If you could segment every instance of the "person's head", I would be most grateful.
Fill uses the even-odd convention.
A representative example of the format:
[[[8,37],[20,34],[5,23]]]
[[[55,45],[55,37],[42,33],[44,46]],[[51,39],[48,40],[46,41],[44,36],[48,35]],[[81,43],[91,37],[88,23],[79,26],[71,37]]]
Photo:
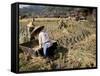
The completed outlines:
[[[41,28],[35,32],[35,35],[37,35],[44,29]]]
[[[28,27],[34,27],[32,20],[29,20],[27,26]]]
[[[44,26],[37,26],[39,27],[35,27],[32,32],[31,35],[34,36],[38,35],[44,28]]]

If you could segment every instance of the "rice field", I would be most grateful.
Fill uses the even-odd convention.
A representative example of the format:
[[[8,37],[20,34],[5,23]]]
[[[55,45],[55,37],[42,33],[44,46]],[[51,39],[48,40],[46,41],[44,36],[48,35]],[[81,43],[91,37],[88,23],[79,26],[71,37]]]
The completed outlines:
[[[25,61],[23,58],[23,53],[20,53],[19,56],[20,61],[19,62],[19,70],[22,71],[28,71],[43,70],[47,70],[62,69],[85,68],[89,68],[96,67],[96,26],[95,22],[91,22],[88,20],[81,21],[69,20],[66,18],[36,18],[34,22],[34,25],[37,26],[45,26],[45,28],[49,34],[50,38],[53,40],[57,41],[57,45],[58,44],[56,51],[55,49],[55,54],[53,59],[52,60],[44,59],[43,57],[39,56],[29,60],[30,61]],[[30,22],[28,21],[33,20],[30,18],[25,19],[19,20],[20,26],[20,28],[19,33],[20,31],[19,38],[20,36],[19,41],[26,42],[28,41],[28,35],[26,30],[24,29],[28,28],[25,26]],[[63,23],[59,21],[61,21],[62,19]],[[24,39],[25,37],[25,41]],[[62,28],[59,28],[60,27]]]

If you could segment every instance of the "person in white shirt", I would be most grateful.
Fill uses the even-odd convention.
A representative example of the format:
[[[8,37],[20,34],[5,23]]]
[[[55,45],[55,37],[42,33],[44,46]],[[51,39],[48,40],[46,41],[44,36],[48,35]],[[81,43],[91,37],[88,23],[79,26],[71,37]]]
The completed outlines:
[[[49,38],[48,33],[44,30],[44,26],[39,26],[41,27],[37,27],[37,28],[33,30],[32,35],[38,35],[39,44],[39,48],[37,49],[43,48],[43,53],[46,58],[48,56],[48,52],[47,49],[52,46],[51,40]]]

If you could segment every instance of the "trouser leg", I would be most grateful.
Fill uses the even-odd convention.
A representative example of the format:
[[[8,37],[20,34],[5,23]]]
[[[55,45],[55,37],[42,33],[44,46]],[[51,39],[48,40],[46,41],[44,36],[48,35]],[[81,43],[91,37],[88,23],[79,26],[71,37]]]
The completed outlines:
[[[43,50],[44,56],[49,56],[47,54],[48,52],[47,51],[48,45],[46,44],[43,45]]]

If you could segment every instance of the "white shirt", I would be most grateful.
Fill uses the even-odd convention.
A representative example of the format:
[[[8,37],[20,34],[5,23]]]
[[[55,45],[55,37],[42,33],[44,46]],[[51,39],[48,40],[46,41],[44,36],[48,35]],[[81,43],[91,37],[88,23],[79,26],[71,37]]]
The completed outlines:
[[[50,41],[49,37],[47,32],[43,31],[42,30],[39,34],[39,46],[41,46],[42,47],[44,43],[48,44],[48,46],[49,48],[52,44]]]

